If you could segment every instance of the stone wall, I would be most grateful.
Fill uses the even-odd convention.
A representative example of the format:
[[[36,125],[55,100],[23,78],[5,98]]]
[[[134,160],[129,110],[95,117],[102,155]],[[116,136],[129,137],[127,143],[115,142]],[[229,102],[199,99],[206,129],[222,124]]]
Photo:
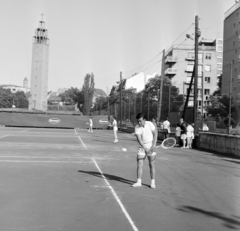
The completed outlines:
[[[219,153],[226,154],[228,154],[240,156],[240,136],[236,136],[232,135],[221,134],[206,132],[207,133],[201,132],[198,137],[197,142],[197,148],[206,150],[211,151],[215,151]]]

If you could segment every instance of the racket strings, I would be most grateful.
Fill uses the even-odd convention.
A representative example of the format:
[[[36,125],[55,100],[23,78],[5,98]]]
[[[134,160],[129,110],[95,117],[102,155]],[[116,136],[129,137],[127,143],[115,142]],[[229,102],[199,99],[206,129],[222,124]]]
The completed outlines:
[[[162,144],[162,146],[168,148],[172,147],[176,144],[176,140],[175,139],[170,137],[170,138],[165,139]]]

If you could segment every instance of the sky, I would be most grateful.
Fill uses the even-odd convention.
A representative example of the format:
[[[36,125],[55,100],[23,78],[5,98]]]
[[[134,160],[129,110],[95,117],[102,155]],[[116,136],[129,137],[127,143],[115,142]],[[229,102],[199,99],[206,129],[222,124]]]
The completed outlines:
[[[109,93],[112,87],[120,78],[120,71],[123,78],[130,78],[134,73],[143,72],[149,74],[161,72],[161,53],[163,49],[167,49],[174,44],[182,44],[194,43],[190,40],[186,40],[186,34],[194,34],[194,23],[196,14],[200,17],[199,25],[201,32],[201,38],[212,39],[223,37],[223,29],[224,13],[235,4],[235,0],[0,0],[0,26],[1,30],[0,37],[0,84],[12,84],[22,86],[24,77],[28,78],[30,87],[31,73],[32,46],[35,30],[38,26],[42,16],[50,39],[49,54],[48,91],[55,91],[59,88],[68,88],[73,87],[82,88],[84,77],[89,73],[94,73],[95,88],[99,88]]]

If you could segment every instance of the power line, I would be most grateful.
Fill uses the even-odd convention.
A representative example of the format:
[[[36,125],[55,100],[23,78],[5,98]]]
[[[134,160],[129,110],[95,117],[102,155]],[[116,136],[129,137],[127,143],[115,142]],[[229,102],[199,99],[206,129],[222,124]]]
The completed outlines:
[[[159,56],[162,52],[161,52],[156,55],[156,56],[146,63],[142,65],[137,68],[132,69],[132,70],[124,72],[127,73],[132,72],[138,70],[138,69],[143,67],[152,61]]]

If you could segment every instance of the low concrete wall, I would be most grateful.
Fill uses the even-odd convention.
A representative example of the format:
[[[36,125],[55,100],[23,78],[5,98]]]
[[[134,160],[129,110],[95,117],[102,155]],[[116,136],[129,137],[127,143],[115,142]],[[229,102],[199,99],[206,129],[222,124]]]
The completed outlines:
[[[223,134],[212,133],[206,132],[207,133],[201,132],[198,137],[197,142],[197,148],[202,149],[204,149],[210,151],[215,151],[219,153],[226,154],[228,154],[240,156],[240,136],[229,135]]]

